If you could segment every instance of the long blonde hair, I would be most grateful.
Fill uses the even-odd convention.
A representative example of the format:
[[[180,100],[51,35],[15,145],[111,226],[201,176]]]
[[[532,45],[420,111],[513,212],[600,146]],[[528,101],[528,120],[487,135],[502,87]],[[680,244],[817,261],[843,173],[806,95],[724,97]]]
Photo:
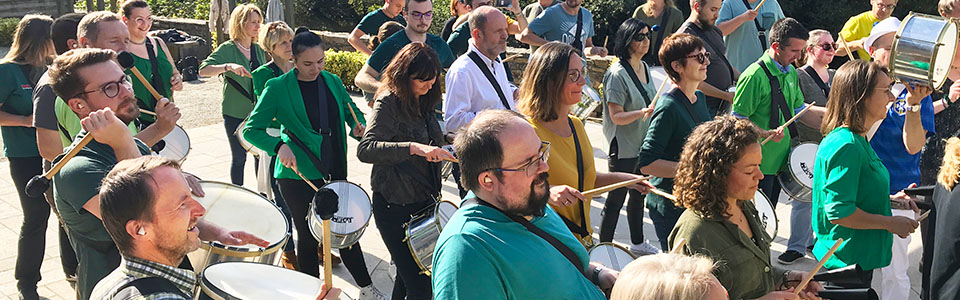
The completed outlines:
[[[0,62],[5,63],[11,62],[36,66],[45,66],[51,62],[55,52],[51,36],[51,28],[54,20],[49,16],[37,14],[28,14],[23,17],[18,24],[14,33],[13,42],[9,51],[4,58]]]
[[[704,256],[687,256],[679,254],[663,253],[664,254],[649,255],[641,257],[628,264],[621,272],[612,290],[611,300],[672,300],[703,299],[709,291],[712,280],[716,280],[712,272],[715,268],[714,261]]]
[[[960,180],[960,138],[956,137],[951,137],[946,143],[943,160],[937,179],[938,183],[943,186],[948,190],[952,190]]]
[[[243,29],[244,23],[253,12],[259,15],[261,24],[263,21],[263,14],[257,6],[251,3],[239,5],[232,11],[229,21],[229,33],[231,40],[235,41],[247,38],[251,39],[252,43],[257,43],[257,36],[247,36]]]

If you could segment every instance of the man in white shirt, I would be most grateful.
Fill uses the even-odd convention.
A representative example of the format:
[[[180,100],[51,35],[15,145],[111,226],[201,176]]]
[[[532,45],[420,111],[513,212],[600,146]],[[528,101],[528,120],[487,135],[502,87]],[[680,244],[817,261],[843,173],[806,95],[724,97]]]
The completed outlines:
[[[475,8],[469,15],[469,23],[472,38],[470,39],[468,52],[460,56],[451,66],[445,79],[447,93],[445,106],[446,132],[453,132],[470,123],[479,112],[489,109],[515,109],[514,101],[516,86],[509,82],[503,63],[497,56],[506,50],[507,28],[506,17],[498,9],[488,6]]]

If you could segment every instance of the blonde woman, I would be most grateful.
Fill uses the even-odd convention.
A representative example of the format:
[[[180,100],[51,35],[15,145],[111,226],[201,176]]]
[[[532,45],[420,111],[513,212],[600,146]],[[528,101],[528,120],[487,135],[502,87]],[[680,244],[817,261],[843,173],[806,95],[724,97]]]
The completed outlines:
[[[628,264],[620,273],[617,281],[612,290],[610,300],[684,300],[689,299],[724,300],[729,298],[726,290],[712,273],[716,266],[708,257],[664,253],[664,254],[649,255],[641,257]]]
[[[222,44],[203,61],[198,72],[200,76],[207,77],[223,75],[222,110],[224,125],[232,156],[230,171],[231,183],[239,185],[243,184],[243,171],[247,156],[246,151],[234,136],[236,129],[252,110],[256,101],[251,72],[267,62],[265,52],[257,45],[257,36],[263,19],[263,15],[259,8],[252,4],[243,4],[236,7],[231,13],[229,25],[230,40]]]
[[[924,262],[931,264],[930,271],[929,291],[930,297],[925,299],[957,299],[960,295],[960,291],[957,287],[957,283],[960,278],[960,265],[956,254],[960,249],[960,228],[955,220],[949,217],[960,212],[960,189],[957,189],[957,184],[960,180],[960,138],[952,137],[946,141],[945,153],[934,191],[933,200],[935,206],[928,219],[932,229],[928,232],[924,247],[932,249],[932,262],[928,260]],[[925,253],[924,257],[930,256]]]
[[[634,12],[632,17],[652,26],[658,26],[650,34],[650,49],[644,57],[644,61],[648,64],[654,66],[659,66],[658,53],[664,39],[671,34],[677,31],[686,19],[681,11],[676,6],[673,0],[647,0],[644,4],[640,5]]]
[[[3,156],[8,159],[11,177],[17,190],[24,216],[18,241],[17,256],[14,276],[17,281],[20,299],[38,299],[37,283],[40,279],[40,267],[43,260],[45,245],[45,234],[50,212],[50,207],[43,197],[30,197],[25,194],[26,183],[34,176],[42,173],[42,159],[38,150],[32,112],[33,108],[32,96],[33,88],[36,84],[55,54],[51,36],[52,18],[44,15],[25,15],[17,25],[10,50],[0,62],[0,130],[3,142]]]

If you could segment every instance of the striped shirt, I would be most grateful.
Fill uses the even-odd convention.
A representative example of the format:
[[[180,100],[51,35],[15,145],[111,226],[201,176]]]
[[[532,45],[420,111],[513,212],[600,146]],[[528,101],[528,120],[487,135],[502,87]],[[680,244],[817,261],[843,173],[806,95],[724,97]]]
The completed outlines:
[[[186,295],[192,295],[197,285],[197,277],[193,271],[174,267],[142,259],[131,257],[123,257],[120,266],[99,282],[94,289],[90,299],[108,300],[113,299],[122,299],[117,296],[119,289],[128,283],[141,278],[156,277],[166,279],[182,293]],[[135,287],[132,292],[121,300],[144,300],[167,299],[185,299],[180,294],[160,291],[143,296]]]

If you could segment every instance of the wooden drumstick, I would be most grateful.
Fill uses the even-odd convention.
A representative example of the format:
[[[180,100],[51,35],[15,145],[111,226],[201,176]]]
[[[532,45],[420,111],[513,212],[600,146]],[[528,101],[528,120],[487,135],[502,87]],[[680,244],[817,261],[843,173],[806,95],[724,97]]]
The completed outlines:
[[[670,80],[669,77],[665,78],[658,90],[656,94],[651,102],[648,107],[651,109],[654,109],[657,102],[660,96],[667,84]],[[645,121],[649,118],[645,115],[643,119],[643,121]]]
[[[822,268],[825,263],[833,254],[844,241],[841,237],[834,244],[831,248],[822,258],[819,262],[817,266],[810,272],[807,275],[795,289],[794,294],[799,295],[805,287],[812,279],[817,272]]]
[[[672,201],[676,201],[677,200],[675,196],[664,191],[659,189],[653,188],[651,188],[650,192],[658,195],[668,199]]]
[[[163,96],[157,91],[154,88],[149,82],[134,65],[132,54],[128,52],[122,52],[118,54],[117,59],[118,63],[123,67],[132,71],[135,76],[153,96],[158,102]]]
[[[609,34],[607,37],[606,35],[603,46],[605,48],[607,48],[609,38]]]
[[[353,105],[349,105],[348,103],[348,109],[351,115],[355,122],[355,125],[353,126],[359,126],[360,124],[360,123],[353,109],[355,104]]]
[[[153,116],[154,116],[158,115],[154,112],[144,109],[141,108],[140,111],[141,113]]]
[[[619,182],[604,186],[588,190],[583,192],[582,195],[586,198],[591,198],[600,194],[620,188],[624,187],[641,182],[645,180],[649,179],[649,177],[641,177]]]
[[[759,11],[760,7],[764,4],[766,0],[762,0],[757,6],[754,10],[755,11]]]
[[[681,254],[682,250],[686,243],[686,240],[681,238],[681,239],[678,240],[675,245],[670,252],[672,254]]]
[[[849,59],[851,61],[855,60],[855,58],[852,52],[853,52],[846,43],[845,40],[839,32],[838,34],[838,39],[840,42],[843,48],[845,48]]]
[[[325,293],[333,287],[332,279],[332,260],[330,244],[331,239],[330,226],[330,219],[321,219],[323,229],[322,240],[326,242],[322,242],[323,257],[324,281],[326,290],[322,291]],[[316,192],[320,189],[315,185],[294,167],[292,170]]]
[[[918,223],[923,221],[929,216],[930,212],[929,210],[919,216],[916,220]]]
[[[806,112],[814,106],[813,104],[808,104],[805,108],[795,115],[790,119],[780,126],[781,128],[785,128],[800,117],[800,116]],[[760,144],[763,145],[765,144],[772,139],[775,135],[770,135],[762,141],[761,142]]]

